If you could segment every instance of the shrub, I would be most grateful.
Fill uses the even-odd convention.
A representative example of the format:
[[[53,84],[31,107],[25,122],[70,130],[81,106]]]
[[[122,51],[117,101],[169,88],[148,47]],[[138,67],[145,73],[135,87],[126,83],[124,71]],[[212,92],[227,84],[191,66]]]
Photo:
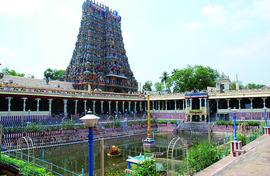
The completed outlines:
[[[218,161],[220,156],[218,152],[217,147],[212,144],[206,143],[200,143],[202,144],[198,144],[192,147],[188,150],[188,158],[187,156],[184,160],[183,166],[184,166],[180,172],[180,174],[184,175],[189,174],[191,175],[209,166],[217,161]]]
[[[52,176],[54,175],[50,173],[45,170],[45,169],[37,167],[33,165],[27,163],[21,160],[15,159],[5,155],[2,155],[0,159],[0,162],[17,168],[19,170],[21,175],[26,176],[34,176],[32,175],[39,176]]]

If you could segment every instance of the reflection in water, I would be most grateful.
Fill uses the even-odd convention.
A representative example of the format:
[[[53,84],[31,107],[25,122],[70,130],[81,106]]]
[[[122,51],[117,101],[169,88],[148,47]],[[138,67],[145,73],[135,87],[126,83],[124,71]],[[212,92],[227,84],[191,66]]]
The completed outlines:
[[[47,161],[51,162],[57,165],[77,173],[81,173],[83,167],[85,169],[85,173],[87,173],[87,168],[88,147],[86,142],[82,144],[77,144],[58,147],[47,148],[36,151],[37,158],[43,158]],[[116,145],[121,149],[122,153],[121,157],[110,158],[106,155],[107,151],[105,153],[105,170],[114,169],[124,170],[127,164],[126,160],[128,156],[134,156],[138,155],[143,152],[143,145],[142,141],[146,136],[135,136],[137,137],[122,138],[111,140],[105,140],[105,146],[106,150],[108,150],[111,145]],[[166,151],[169,143],[173,136],[172,134],[158,134],[155,136],[156,144],[155,151],[160,153],[159,157],[166,158]],[[196,143],[202,142],[208,140],[207,134],[191,133],[180,133],[179,136],[188,142],[189,147],[190,146]],[[95,170],[100,170],[100,151],[99,142],[94,142],[94,154]],[[180,145],[175,150],[175,158],[180,160],[184,155]],[[223,140],[224,136],[221,135],[219,136],[214,135],[212,139],[216,142],[219,142]]]

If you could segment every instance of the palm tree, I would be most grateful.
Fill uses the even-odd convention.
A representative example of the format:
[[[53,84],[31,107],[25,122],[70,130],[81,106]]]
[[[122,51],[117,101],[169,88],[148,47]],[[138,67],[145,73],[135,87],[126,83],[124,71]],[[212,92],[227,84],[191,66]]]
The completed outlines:
[[[169,76],[168,72],[164,71],[166,72],[163,72],[161,78],[160,76],[161,82],[162,83],[166,83],[169,78]]]

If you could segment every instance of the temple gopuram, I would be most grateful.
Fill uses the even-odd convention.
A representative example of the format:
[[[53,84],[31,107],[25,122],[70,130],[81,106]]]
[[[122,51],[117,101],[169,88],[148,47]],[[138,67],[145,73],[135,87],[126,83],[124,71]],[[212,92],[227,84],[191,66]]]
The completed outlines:
[[[109,92],[120,92],[118,93],[136,92],[138,88],[138,84],[131,70],[124,46],[121,28],[121,17],[119,16],[117,11],[113,11],[101,4],[88,0],[83,3],[82,10],[83,10],[81,24],[75,48],[69,65],[66,70],[66,81],[73,83],[74,88],[78,90],[97,90]]]

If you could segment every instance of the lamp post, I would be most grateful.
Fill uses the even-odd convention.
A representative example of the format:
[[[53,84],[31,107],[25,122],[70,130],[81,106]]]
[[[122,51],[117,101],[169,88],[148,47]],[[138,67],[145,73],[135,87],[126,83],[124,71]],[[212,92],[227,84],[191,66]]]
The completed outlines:
[[[237,130],[236,117],[236,109],[234,108],[232,113],[233,117],[234,127],[234,141],[237,141]]]
[[[268,109],[264,108],[264,117],[265,123],[265,127],[268,127],[268,124],[267,120],[268,116],[267,118],[267,110]]]
[[[86,115],[79,119],[84,123],[87,128],[89,128],[88,139],[88,176],[94,176],[94,171],[93,154],[93,128],[97,123],[100,118],[95,115],[92,114],[92,112],[88,112]]]

